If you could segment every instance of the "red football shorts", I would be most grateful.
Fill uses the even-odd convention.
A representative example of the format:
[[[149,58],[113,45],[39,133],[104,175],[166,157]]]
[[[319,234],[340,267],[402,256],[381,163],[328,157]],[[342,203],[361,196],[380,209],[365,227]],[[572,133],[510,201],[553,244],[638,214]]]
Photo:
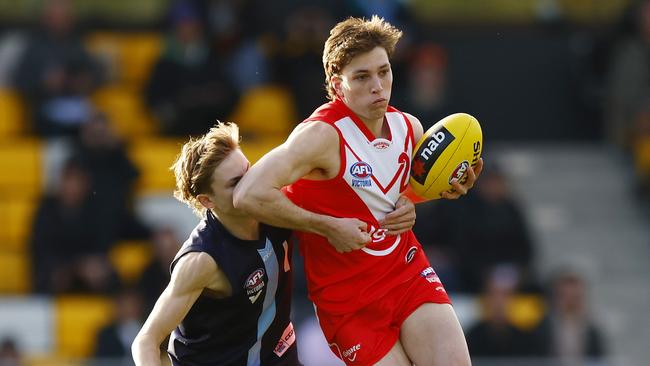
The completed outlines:
[[[362,366],[373,365],[382,359],[391,349],[399,338],[401,323],[421,305],[427,303],[445,303],[452,304],[439,278],[431,267],[424,267],[417,276],[393,289],[387,295],[354,313],[342,315],[329,315],[316,308],[316,312],[322,329],[332,351],[338,357],[348,365]]]

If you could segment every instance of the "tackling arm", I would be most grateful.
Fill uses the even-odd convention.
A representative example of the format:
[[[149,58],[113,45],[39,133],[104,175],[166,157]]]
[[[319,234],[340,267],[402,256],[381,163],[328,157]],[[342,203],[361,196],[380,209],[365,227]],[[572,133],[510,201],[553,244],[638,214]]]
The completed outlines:
[[[366,232],[367,224],[360,220],[351,218],[338,218],[314,213],[298,207],[281,192],[282,187],[287,186],[313,171],[328,171],[334,158],[339,159],[338,135],[334,128],[324,123],[313,122],[299,125],[292,133],[285,143],[275,148],[249,169],[237,186],[234,193],[234,206],[243,210],[260,221],[276,226],[318,234],[327,238],[332,245],[341,253],[360,248],[370,241],[370,235]]]

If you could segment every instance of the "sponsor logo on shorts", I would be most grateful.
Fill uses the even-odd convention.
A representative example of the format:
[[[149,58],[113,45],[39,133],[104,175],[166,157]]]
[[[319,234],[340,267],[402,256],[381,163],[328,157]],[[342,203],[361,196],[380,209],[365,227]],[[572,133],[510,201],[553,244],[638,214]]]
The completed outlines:
[[[470,166],[469,162],[465,160],[460,163],[454,170],[450,176],[448,182],[450,185],[452,182],[452,180],[456,179],[459,183],[463,184],[465,180],[466,182],[466,174]]]
[[[353,178],[351,181],[352,187],[370,187],[372,184],[371,178],[372,176],[372,168],[367,162],[360,161],[351,165],[349,171]]]
[[[438,276],[435,272],[432,267],[428,267],[422,271],[420,275],[428,281],[428,282],[433,283],[441,283],[441,282]]]
[[[339,355],[340,359],[346,358],[348,361],[353,362],[356,360],[357,353],[361,348],[361,344],[359,343],[345,350],[341,351],[340,347],[335,343],[328,344],[331,348],[335,348]]]
[[[406,263],[410,263],[413,259],[417,251],[417,247],[413,246],[412,246],[408,251],[405,257],[405,259]]]
[[[264,280],[265,272],[263,268],[259,268],[249,275],[245,282],[244,287],[251,303],[254,303],[258,299],[261,294],[265,284]]]
[[[296,337],[292,323],[290,323],[284,331],[273,352],[280,358],[289,348],[295,341]]]

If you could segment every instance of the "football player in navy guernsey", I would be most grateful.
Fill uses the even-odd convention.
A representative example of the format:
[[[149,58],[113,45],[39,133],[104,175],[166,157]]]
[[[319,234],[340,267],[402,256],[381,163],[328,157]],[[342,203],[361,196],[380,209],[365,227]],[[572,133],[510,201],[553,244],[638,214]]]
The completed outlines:
[[[172,168],[176,179],[175,197],[193,208],[202,219],[178,252],[170,267],[171,279],[133,343],[132,352],[136,365],[161,365],[159,345],[169,335],[168,353],[173,365],[195,366],[204,365],[300,365],[293,326],[290,320],[291,289],[292,285],[290,231],[265,225],[233,207],[233,190],[251,165],[239,148],[239,131],[235,123],[217,125],[202,137],[187,141]],[[334,242],[348,231],[359,230],[370,237],[360,220],[352,218],[339,218],[311,213],[311,231],[319,232]],[[415,219],[414,205],[406,199],[398,205],[386,222],[396,233],[408,230],[413,226]]]

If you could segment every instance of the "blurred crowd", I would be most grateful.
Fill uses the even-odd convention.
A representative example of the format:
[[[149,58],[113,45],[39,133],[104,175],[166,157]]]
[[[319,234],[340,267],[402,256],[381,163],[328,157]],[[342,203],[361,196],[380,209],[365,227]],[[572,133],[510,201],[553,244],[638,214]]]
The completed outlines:
[[[116,80],[115,71],[83,43],[86,29],[78,26],[70,0],[46,0],[38,26],[17,36],[15,32],[0,40],[0,84],[19,93],[29,112],[27,131],[43,140],[63,139],[67,147],[51,189],[43,194],[33,219],[30,242],[34,293],[51,294],[87,293],[114,296],[117,320],[97,333],[96,357],[128,357],[130,342],[169,279],[168,267],[182,240],[170,227],[149,227],[134,212],[134,185],[140,173],[126,151],[126,138],[116,132],[112,119],[119,112],[98,106],[92,95]],[[392,64],[396,77],[392,104],[419,117],[427,128],[445,115],[464,109],[460,101],[449,94],[448,69],[454,63],[444,46],[431,40],[403,1],[324,0],[318,1],[180,1],[171,1],[167,15],[157,31],[164,33],[162,50],[135,94],[145,106],[156,135],[181,138],[205,132],[217,119],[226,120],[241,113],[236,107],[262,87],[271,85],[287,92],[283,97],[296,120],[286,121],[287,131],[325,100],[321,55],[328,28],[343,17],[379,14],[406,31]],[[560,357],[569,365],[579,365],[583,358],[601,358],[606,352],[603,336],[588,313],[588,285],[578,272],[558,269],[552,279],[538,278],[535,269],[535,243],[526,214],[509,184],[507,171],[487,159],[488,164],[473,193],[457,202],[437,201],[419,205],[415,232],[449,292],[481,297],[481,319],[466,330],[470,351],[475,356],[500,357]],[[599,120],[591,128],[603,130],[602,137],[628,161],[636,178],[635,193],[650,202],[650,0],[633,2],[615,31],[590,52],[592,72],[585,82],[597,84],[583,97],[597,99]],[[138,278],[125,284],[108,258],[111,247],[124,240],[148,241],[154,257]],[[543,315],[525,325],[512,322],[511,299],[529,294],[543,300]],[[0,364],[5,365],[20,356],[10,339],[0,342]],[[243,126],[245,136],[261,133],[257,126]],[[304,279],[297,278],[299,299],[304,297]]]

